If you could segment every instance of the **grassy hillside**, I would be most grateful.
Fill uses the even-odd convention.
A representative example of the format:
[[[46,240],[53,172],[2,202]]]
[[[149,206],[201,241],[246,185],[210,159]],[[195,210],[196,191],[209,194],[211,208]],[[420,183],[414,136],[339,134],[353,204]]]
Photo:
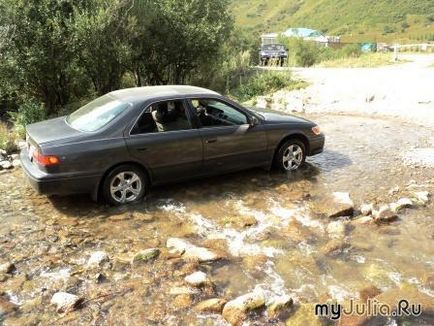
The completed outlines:
[[[302,0],[233,0],[232,11],[237,25],[259,32],[276,32],[283,31],[290,27],[307,27],[320,30],[330,35],[342,35],[344,41],[403,41],[411,39],[418,40],[434,40],[434,0]]]

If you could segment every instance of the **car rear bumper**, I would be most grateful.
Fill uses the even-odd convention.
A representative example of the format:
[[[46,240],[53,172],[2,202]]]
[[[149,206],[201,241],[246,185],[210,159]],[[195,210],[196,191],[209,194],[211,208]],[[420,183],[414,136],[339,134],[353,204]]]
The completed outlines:
[[[53,175],[40,170],[37,166],[30,161],[27,154],[27,150],[23,149],[20,154],[21,165],[30,184],[39,194],[54,195],[64,195],[84,193],[93,193],[97,187],[100,177],[96,176],[62,175]]]
[[[325,143],[325,136],[322,134],[310,139],[310,143],[308,156],[311,156],[319,154],[323,152]]]

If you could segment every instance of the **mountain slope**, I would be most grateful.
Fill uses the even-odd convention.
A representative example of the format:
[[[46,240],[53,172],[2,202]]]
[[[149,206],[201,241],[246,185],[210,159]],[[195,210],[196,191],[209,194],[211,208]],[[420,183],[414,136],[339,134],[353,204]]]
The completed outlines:
[[[308,27],[324,31],[328,34],[340,35],[349,40],[366,40],[370,39],[383,40],[416,39],[427,40],[434,37],[434,0],[329,0],[234,0],[232,4],[232,11],[238,26],[242,26],[260,32],[266,32],[283,31],[290,27]]]

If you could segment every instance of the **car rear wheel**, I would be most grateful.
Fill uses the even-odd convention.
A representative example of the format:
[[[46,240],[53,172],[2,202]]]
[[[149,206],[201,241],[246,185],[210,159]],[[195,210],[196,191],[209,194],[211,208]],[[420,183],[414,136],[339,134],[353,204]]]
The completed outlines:
[[[141,169],[133,165],[122,165],[112,170],[107,176],[104,181],[103,188],[103,192],[104,198],[109,204],[117,206],[137,202],[144,198],[146,192],[147,182],[146,176]]]
[[[306,148],[303,142],[297,139],[290,139],[282,144],[279,149],[276,155],[275,159],[275,163],[278,168],[283,172],[294,171],[298,169],[305,161],[306,157]]]

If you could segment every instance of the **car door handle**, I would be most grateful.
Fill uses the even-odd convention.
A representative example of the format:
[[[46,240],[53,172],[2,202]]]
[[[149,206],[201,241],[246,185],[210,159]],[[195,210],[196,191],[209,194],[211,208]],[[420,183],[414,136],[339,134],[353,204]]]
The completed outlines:
[[[207,138],[206,143],[211,144],[212,143],[216,143],[218,141],[217,138],[212,138],[214,139],[208,139]]]

